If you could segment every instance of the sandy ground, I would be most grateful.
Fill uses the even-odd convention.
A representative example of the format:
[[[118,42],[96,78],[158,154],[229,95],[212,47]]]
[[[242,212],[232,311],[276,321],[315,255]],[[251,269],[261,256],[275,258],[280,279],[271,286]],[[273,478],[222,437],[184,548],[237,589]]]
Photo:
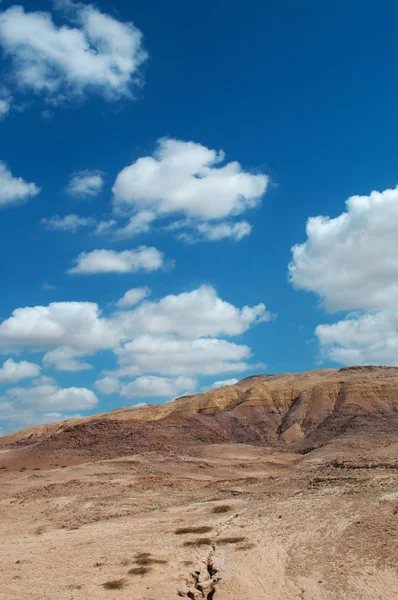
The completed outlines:
[[[246,445],[215,445],[192,449],[185,455],[162,456],[152,453],[78,465],[20,472],[0,471],[0,600],[97,600],[112,598],[120,600],[159,600],[185,597],[190,598],[272,600],[396,600],[398,596],[398,440],[386,439],[380,440],[349,440],[302,456]],[[175,533],[179,529],[206,527],[202,533]]]

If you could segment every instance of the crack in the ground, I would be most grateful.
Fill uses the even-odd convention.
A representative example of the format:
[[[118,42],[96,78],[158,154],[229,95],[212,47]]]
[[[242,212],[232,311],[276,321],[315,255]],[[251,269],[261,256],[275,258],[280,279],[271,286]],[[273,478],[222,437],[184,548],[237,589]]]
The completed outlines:
[[[205,560],[202,560],[190,574],[190,578],[186,582],[186,588],[178,591],[180,597],[190,598],[192,600],[204,599],[211,600],[214,598],[216,591],[216,587],[221,579],[219,575],[219,570],[214,563],[214,552],[215,548],[214,547]]]

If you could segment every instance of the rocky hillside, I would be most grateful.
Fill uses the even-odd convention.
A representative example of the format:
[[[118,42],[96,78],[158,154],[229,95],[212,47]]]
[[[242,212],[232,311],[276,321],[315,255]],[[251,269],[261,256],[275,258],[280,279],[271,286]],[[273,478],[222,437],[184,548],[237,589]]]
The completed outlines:
[[[0,439],[0,448],[19,448],[24,461],[61,453],[64,458],[79,462],[90,457],[109,458],[145,450],[160,449],[175,451],[179,448],[202,443],[230,442],[285,446],[300,452],[306,452],[329,441],[335,437],[364,431],[398,433],[398,368],[368,366],[308,371],[303,373],[274,375],[259,375],[247,378],[233,385],[178,399],[171,403],[135,408],[126,408],[86,418],[30,428]]]

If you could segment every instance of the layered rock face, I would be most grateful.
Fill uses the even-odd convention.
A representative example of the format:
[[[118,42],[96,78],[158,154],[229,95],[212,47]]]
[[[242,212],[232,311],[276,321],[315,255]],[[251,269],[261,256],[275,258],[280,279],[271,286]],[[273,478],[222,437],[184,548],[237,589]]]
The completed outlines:
[[[171,403],[134,408],[126,408],[86,418],[30,428],[0,439],[0,447],[7,448],[18,446],[34,454],[61,452],[80,458],[94,456],[109,458],[147,450],[178,451],[179,448],[197,444],[228,442],[284,446],[304,453],[339,436],[355,433],[398,432],[398,368],[368,366],[308,371],[303,373],[272,375],[258,375],[244,379],[237,384],[178,399]]]

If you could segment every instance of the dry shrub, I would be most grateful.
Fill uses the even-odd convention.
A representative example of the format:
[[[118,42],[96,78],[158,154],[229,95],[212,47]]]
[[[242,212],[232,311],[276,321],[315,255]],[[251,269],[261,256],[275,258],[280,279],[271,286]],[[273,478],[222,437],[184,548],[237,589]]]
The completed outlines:
[[[135,559],[135,563],[142,566],[146,566],[156,564],[167,564],[166,560],[159,559],[152,557],[148,556],[150,557],[140,557]]]
[[[148,567],[144,566],[138,566],[140,567],[135,567],[130,569],[128,572],[129,575],[139,575],[143,576],[149,573],[152,569]]]
[[[234,537],[227,537],[218,539],[217,542],[219,544],[237,544],[246,541],[246,539],[245,537],[241,537],[238,536]]]
[[[210,526],[200,526],[198,527],[190,527],[180,528],[176,529],[174,533],[177,535],[192,534],[201,534],[210,532],[213,528]]]
[[[217,514],[221,514],[229,512],[232,510],[232,506],[228,505],[218,505],[220,506],[215,506],[212,510],[213,513]]]
[[[43,526],[39,526],[34,530],[34,534],[37,535],[42,535],[45,531],[45,527]]]
[[[108,590],[119,590],[125,587],[125,581],[124,579],[120,579],[118,580],[111,580],[102,584],[103,587]]]
[[[212,540],[209,538],[199,538],[195,540],[186,541],[184,544],[184,546],[190,546],[192,547],[206,545],[212,545]]]

